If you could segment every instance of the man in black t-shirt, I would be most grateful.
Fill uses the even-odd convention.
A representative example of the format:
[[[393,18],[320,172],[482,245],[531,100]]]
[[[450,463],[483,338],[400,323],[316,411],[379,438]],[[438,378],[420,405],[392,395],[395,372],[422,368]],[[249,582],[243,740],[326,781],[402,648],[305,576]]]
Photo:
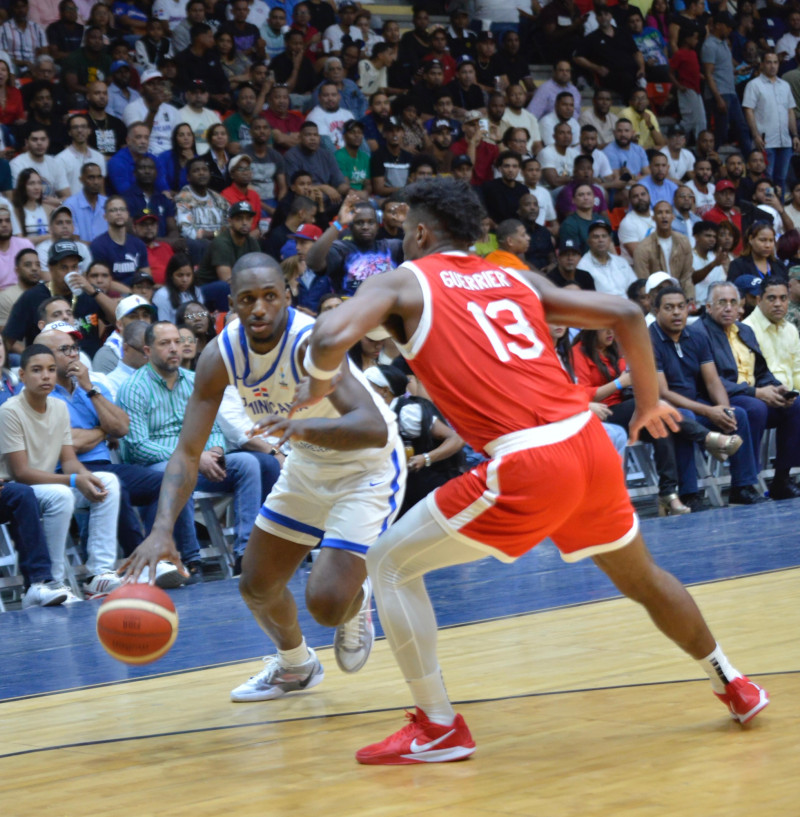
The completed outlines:
[[[403,127],[395,117],[391,117],[384,127],[385,146],[378,149],[370,158],[370,176],[373,187],[373,192],[376,196],[387,197],[406,185],[412,158],[412,154],[402,149]]]
[[[459,60],[455,79],[445,87],[452,96],[454,107],[454,112],[457,118],[462,119],[466,112],[472,110],[480,110],[485,111],[486,104],[484,92],[476,82],[477,75],[474,58],[465,55]]]
[[[561,239],[558,246],[557,257],[557,266],[546,276],[552,283],[559,287],[564,287],[569,284],[576,285],[583,290],[595,290],[595,285],[592,277],[587,271],[576,269],[582,256],[582,252],[578,241],[574,239]]]
[[[496,225],[505,220],[515,218],[520,199],[529,192],[527,186],[516,180],[520,170],[520,156],[512,151],[507,150],[500,153],[495,163],[496,168],[501,172],[500,177],[486,182],[480,187],[481,195],[489,217]]]
[[[534,269],[544,273],[548,272],[555,264],[554,243],[552,233],[545,227],[536,222],[539,215],[539,201],[532,193],[527,193],[520,198],[516,216],[524,225],[530,237],[530,243],[525,256],[526,262]]]
[[[90,82],[86,92],[87,110],[91,131],[88,141],[89,145],[100,152],[108,159],[126,146],[127,134],[127,129],[122,120],[106,112],[106,107],[108,103],[108,85],[103,81]]]
[[[305,44],[302,32],[292,28],[285,35],[284,39],[286,47],[284,52],[273,58],[270,63],[270,69],[274,72],[276,84],[286,84],[291,95],[306,95],[312,92],[317,83],[317,76],[311,61],[304,55],[305,49]]]

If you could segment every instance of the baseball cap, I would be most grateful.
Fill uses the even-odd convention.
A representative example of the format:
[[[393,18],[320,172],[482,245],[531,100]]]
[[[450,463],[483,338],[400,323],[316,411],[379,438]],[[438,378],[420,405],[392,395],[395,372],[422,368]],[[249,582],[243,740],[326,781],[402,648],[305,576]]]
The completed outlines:
[[[145,207],[133,220],[136,225],[145,221],[153,219],[158,220],[158,215],[153,211]]]
[[[662,284],[666,282],[671,282],[678,287],[679,281],[664,271],[657,271],[649,276],[646,281],[645,290],[646,294],[648,294]]]
[[[459,67],[464,64],[469,63],[475,65],[475,58],[468,54],[465,54],[458,58],[457,62],[457,66]]]
[[[438,59],[434,59],[428,60],[423,63],[423,72],[429,71],[431,67],[443,67],[443,63]]]
[[[451,165],[451,170],[462,166],[473,166],[473,163],[469,156],[465,154],[454,156]]]
[[[322,234],[322,230],[316,225],[308,223],[305,223],[300,225],[294,233],[289,233],[289,238],[316,241]]]
[[[570,251],[576,253],[583,254],[580,244],[577,240],[569,238],[564,239],[560,239],[558,245],[558,252],[565,252]]]
[[[741,295],[761,295],[761,290],[762,280],[759,276],[743,275],[735,279],[734,284]]]
[[[232,218],[237,215],[242,214],[255,215],[255,211],[249,201],[244,200],[231,205],[228,210],[228,218]]]
[[[41,332],[56,331],[63,332],[79,339],[83,339],[83,333],[75,326],[64,321],[57,321],[46,324],[42,329]]]
[[[360,128],[363,132],[364,126],[358,119],[352,119],[347,121],[344,125],[343,130],[344,133],[347,133],[356,128]]]
[[[347,8],[357,8],[357,4],[351,0],[343,0],[338,4],[338,8],[340,11]]]
[[[476,41],[477,43],[491,41],[495,41],[495,38],[492,32],[490,31],[481,31],[477,36]]]
[[[112,63],[110,70],[110,73],[114,73],[118,70],[125,68],[130,68],[129,64],[124,60],[117,60]]]
[[[56,241],[50,248],[48,255],[48,265],[68,257],[81,257],[80,251],[76,242],[68,240]]]
[[[481,119],[484,116],[480,110],[471,110],[466,113],[463,121],[466,123]]]
[[[678,123],[676,123],[669,126],[666,131],[666,136],[668,137],[678,135],[685,135],[686,132],[683,126]]]
[[[73,214],[71,209],[66,205],[62,204],[53,210],[50,214],[49,221],[52,225],[53,220],[61,213],[64,212],[68,213],[71,218],[73,218]]]
[[[588,229],[588,233],[590,233],[597,229],[602,228],[606,230],[610,235],[612,232],[612,228],[607,222],[600,219],[595,219],[597,220],[592,221]]]
[[[205,81],[201,79],[194,79],[191,83],[187,89],[187,92],[206,92],[208,89],[207,85]]]
[[[140,271],[135,273],[131,281],[131,287],[141,283],[148,283],[154,286],[155,282],[153,276],[145,272]]]
[[[385,124],[384,129],[388,128],[393,130],[398,128],[402,129],[402,124],[398,118],[394,116],[390,116]]]
[[[144,72],[141,76],[141,84],[144,84],[150,81],[156,80],[163,79],[163,75],[159,70],[155,69],[151,69]]]
[[[431,132],[434,132],[444,130],[451,131],[451,126],[449,120],[445,119],[437,119],[433,124],[431,128]]]
[[[391,337],[390,333],[385,329],[381,326],[380,326],[365,334],[365,337],[370,340],[375,342],[385,340]]]
[[[246,160],[252,164],[252,160],[250,156],[240,153],[229,160],[228,167],[228,171],[230,172],[242,161]]]
[[[716,183],[715,192],[718,192],[725,189],[736,190],[735,185],[731,181],[727,179],[723,179]]]
[[[154,317],[157,317],[157,309],[143,297],[134,294],[121,299],[117,305],[115,313],[115,317],[118,322],[124,317],[140,307],[144,307],[151,311]]]

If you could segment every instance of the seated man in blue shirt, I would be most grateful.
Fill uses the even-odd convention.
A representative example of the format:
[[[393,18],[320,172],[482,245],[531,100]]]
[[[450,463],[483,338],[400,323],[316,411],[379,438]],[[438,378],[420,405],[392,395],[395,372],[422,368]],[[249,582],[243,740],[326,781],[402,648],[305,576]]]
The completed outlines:
[[[754,487],[758,474],[747,413],[738,406],[731,407],[727,393],[720,379],[707,336],[694,326],[687,327],[688,303],[683,291],[676,287],[667,287],[657,293],[655,300],[656,320],[650,327],[661,398],[682,410],[685,417],[695,419],[707,428],[727,434],[737,434],[744,442],[730,460],[731,484],[729,503],[751,505],[766,501]],[[693,467],[694,444],[676,435],[674,441],[681,481],[681,501],[696,510],[700,507],[696,474]]]
[[[127,226],[130,216],[125,199],[120,195],[111,195],[105,203],[105,213],[108,229],[90,243],[90,249],[93,260],[105,263],[111,270],[114,281],[122,287],[123,291],[128,292],[135,272],[150,272],[147,247],[140,239],[128,233]]]
[[[639,180],[649,173],[649,166],[647,154],[644,149],[634,142],[634,129],[630,120],[622,118],[617,121],[614,130],[614,141],[607,145],[603,150],[614,172],[616,179],[629,182]]]
[[[150,156],[155,162],[155,157],[149,150],[150,129],[144,122],[134,122],[128,127],[126,145],[112,156],[107,163],[107,180],[109,191],[124,194],[131,188],[134,182],[134,170],[135,162],[139,157]]]
[[[128,430],[129,419],[126,413],[113,403],[110,392],[99,380],[93,382],[88,368],[79,360],[73,335],[50,328],[39,335],[36,341],[50,348],[55,358],[57,382],[52,395],[63,401],[68,407],[74,447],[79,460],[89,471],[114,473],[120,482],[120,501],[117,536],[123,555],[127,556],[141,543],[152,526],[155,516],[162,479],[161,474],[136,465],[112,463],[108,442],[124,437]],[[191,508],[184,507],[175,526],[174,535],[180,549],[190,561],[199,559],[199,548]],[[160,587],[177,587],[185,582],[175,566],[164,563],[158,566],[156,582]],[[146,529],[143,533],[134,505],[142,508]]]
[[[762,436],[765,428],[777,428],[775,473],[769,492],[770,499],[787,499],[800,497],[800,488],[790,478],[790,468],[800,466],[800,401],[789,396],[790,392],[770,370],[751,327],[737,320],[739,307],[739,292],[732,282],[719,282],[711,285],[707,297],[706,310],[699,323],[709,340],[716,367],[732,406],[740,407],[747,413],[755,461],[759,459]],[[771,276],[763,281],[775,280],[775,276]]]

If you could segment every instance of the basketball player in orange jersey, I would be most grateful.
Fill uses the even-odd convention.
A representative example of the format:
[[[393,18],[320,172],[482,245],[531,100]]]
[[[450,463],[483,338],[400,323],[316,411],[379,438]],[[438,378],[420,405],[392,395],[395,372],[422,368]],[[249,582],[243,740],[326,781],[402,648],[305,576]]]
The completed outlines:
[[[644,606],[658,628],[704,667],[714,691],[738,721],[745,724],[770,702],[766,692],[733,668],[712,635],[693,599],[676,579],[653,563],[626,490],[619,457],[597,419],[588,409],[586,393],[574,385],[560,363],[550,339],[547,322],[589,328],[611,327],[625,349],[638,405],[629,429],[633,441],[644,427],[656,438],[678,428],[679,412],[659,400],[654,360],[644,319],[638,306],[619,297],[557,289],[538,274],[494,267],[466,250],[481,234],[481,207],[471,188],[450,178],[412,184],[405,192],[410,209],[405,225],[404,265],[363,282],[353,300],[321,316],[313,330],[303,366],[312,377],[298,388],[296,406],[309,405],[330,392],[349,347],[367,332],[382,324],[391,334],[431,398],[463,438],[492,459],[438,488],[377,540],[366,557],[386,638],[411,690],[417,711],[402,730],[356,753],[360,763],[390,765],[461,760],[474,752],[475,744],[462,717],[453,711],[445,690],[436,654],[437,625],[422,577],[432,570],[493,556],[509,563],[549,536],[568,563],[590,557],[622,593]]]

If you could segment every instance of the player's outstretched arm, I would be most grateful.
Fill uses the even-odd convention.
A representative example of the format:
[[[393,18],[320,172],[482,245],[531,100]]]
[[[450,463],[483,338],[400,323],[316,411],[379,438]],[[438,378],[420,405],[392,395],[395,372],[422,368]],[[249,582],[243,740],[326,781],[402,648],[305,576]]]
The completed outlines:
[[[422,293],[412,273],[400,267],[395,270],[368,278],[359,287],[355,296],[336,309],[325,313],[318,318],[312,331],[306,359],[311,361],[315,370],[309,372],[309,381],[299,393],[293,411],[303,406],[315,403],[333,392],[333,378],[318,377],[315,372],[338,373],[349,348],[376,327],[383,325],[397,341],[405,342],[415,329],[422,307]]]
[[[531,273],[526,276],[540,293],[548,321],[557,324],[593,329],[613,328],[623,350],[630,373],[636,401],[636,409],[629,428],[631,441],[635,441],[641,429],[645,428],[656,437],[666,436],[670,430],[677,431],[681,416],[676,409],[659,400],[659,388],[650,336],[639,305],[617,296],[558,288],[541,275]]]
[[[176,449],[170,458],[164,473],[156,518],[150,534],[134,551],[121,568],[125,577],[136,581],[144,566],[149,566],[150,584],[154,584],[158,560],[164,559],[175,563],[184,575],[189,575],[182,563],[173,539],[172,532],[176,521],[186,502],[190,500],[197,481],[200,459],[214,423],[228,379],[217,345],[212,343],[203,352],[198,363],[194,390],[188,402],[183,425]]]

